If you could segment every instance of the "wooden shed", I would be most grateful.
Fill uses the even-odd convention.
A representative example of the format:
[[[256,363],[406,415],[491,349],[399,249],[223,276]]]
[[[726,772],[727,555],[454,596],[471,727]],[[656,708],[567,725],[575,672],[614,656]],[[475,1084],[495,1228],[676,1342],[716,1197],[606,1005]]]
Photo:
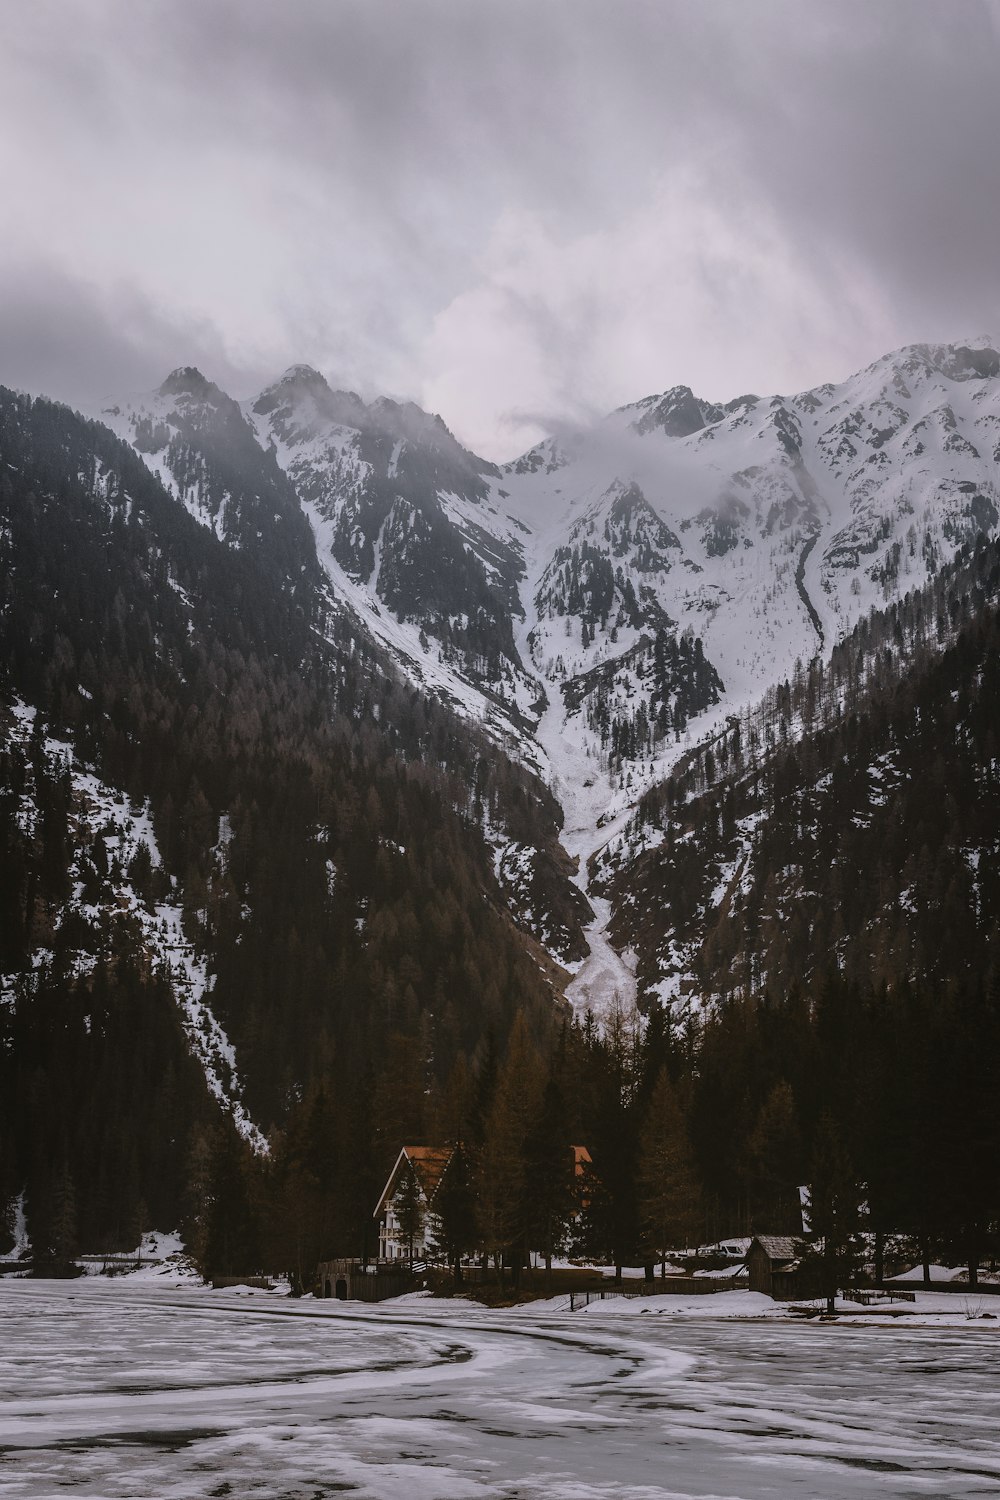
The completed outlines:
[[[798,1280],[801,1264],[798,1242],[791,1236],[757,1235],[752,1238],[746,1256],[750,1289],[779,1299],[801,1295]]]
[[[824,1295],[822,1268],[815,1256],[809,1255],[803,1241],[797,1237],[761,1234],[753,1237],[747,1250],[745,1262],[748,1272],[750,1289],[762,1292],[778,1300],[790,1300],[798,1298],[814,1298]]]

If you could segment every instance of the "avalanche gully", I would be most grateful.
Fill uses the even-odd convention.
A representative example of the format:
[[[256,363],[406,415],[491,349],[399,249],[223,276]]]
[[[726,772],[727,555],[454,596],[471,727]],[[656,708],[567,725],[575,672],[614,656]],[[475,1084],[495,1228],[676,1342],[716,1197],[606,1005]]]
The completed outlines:
[[[580,963],[553,943],[554,957],[574,973],[566,994],[580,1011],[635,994],[631,958],[608,939],[609,904],[588,887],[588,861],[624,827],[642,792],[665,776],[678,757],[810,657],[835,646],[869,610],[926,583],[962,543],[996,530],[1000,507],[1000,353],[983,339],[966,345],[915,346],[887,355],[845,381],[786,397],[747,396],[719,407],[680,387],[620,409],[586,430],[564,430],[502,469],[465,450],[440,420],[414,407],[333,390],[316,370],[296,365],[257,398],[238,406],[196,371],[178,370],[152,395],[126,399],[99,412],[200,520],[239,544],[226,496],[211,493],[192,457],[223,428],[254,444],[293,481],[334,596],[387,651],[406,679],[477,723],[549,784],[564,810],[563,844],[593,915],[585,931],[591,954]]]

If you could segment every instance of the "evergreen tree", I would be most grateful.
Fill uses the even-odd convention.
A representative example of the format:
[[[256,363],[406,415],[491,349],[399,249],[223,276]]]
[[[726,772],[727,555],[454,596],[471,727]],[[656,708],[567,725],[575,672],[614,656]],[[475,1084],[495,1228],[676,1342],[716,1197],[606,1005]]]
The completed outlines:
[[[77,1202],[75,1188],[68,1168],[65,1164],[55,1180],[53,1195],[50,1244],[50,1252],[57,1274],[64,1275],[73,1274],[73,1264],[78,1248]]]
[[[252,1153],[239,1136],[232,1122],[227,1119],[216,1131],[211,1158],[203,1259],[199,1267],[206,1278],[251,1274],[260,1271],[260,1240],[258,1212],[254,1200]]]
[[[678,1097],[665,1067],[657,1079],[641,1134],[638,1169],[639,1205],[643,1247],[648,1257],[660,1261],[661,1275],[665,1277],[668,1252],[698,1244],[702,1225],[701,1194],[686,1128]]]
[[[426,1214],[426,1202],[412,1164],[406,1158],[400,1173],[400,1178],[392,1200],[392,1208],[398,1225],[397,1234],[401,1244],[406,1246],[408,1258],[411,1269],[414,1261],[414,1244],[421,1234],[424,1226]]]
[[[860,1207],[861,1192],[838,1125],[829,1113],[824,1113],[819,1122],[810,1171],[809,1215],[812,1240],[806,1259],[818,1262],[828,1313],[834,1314],[837,1289],[852,1285],[861,1266]]]
[[[515,1285],[519,1285],[528,1225],[528,1206],[526,1188],[526,1150],[528,1135],[537,1111],[540,1090],[537,1053],[523,1014],[519,1014],[513,1027],[505,1059],[499,1071],[478,1156],[478,1208],[481,1239],[502,1277],[505,1257],[511,1260]]]
[[[525,1143],[526,1240],[530,1249],[541,1251],[544,1257],[547,1291],[551,1290],[552,1257],[563,1242],[576,1206],[575,1160],[567,1129],[567,1110],[562,1090],[556,1077],[550,1072],[535,1123],[529,1130]]]
[[[634,1009],[626,1010],[616,996],[602,1037],[592,1036],[588,1049],[593,1091],[588,1145],[592,1160],[582,1184],[584,1207],[577,1226],[582,1246],[588,1253],[606,1257],[615,1264],[616,1278],[620,1280],[623,1266],[638,1250],[640,1236],[636,1190],[636,1170],[638,1150],[638,1125],[635,1103],[641,1056],[639,1019]]]
[[[798,1188],[803,1176],[802,1145],[793,1090],[786,1080],[782,1080],[774,1085],[761,1107],[747,1143],[746,1163],[752,1227],[755,1232],[795,1234],[802,1228]]]
[[[478,1228],[473,1174],[471,1170],[466,1148],[459,1142],[455,1147],[434,1197],[433,1208],[438,1220],[440,1242],[453,1269],[455,1286],[462,1284],[462,1258],[473,1251],[478,1243]]]

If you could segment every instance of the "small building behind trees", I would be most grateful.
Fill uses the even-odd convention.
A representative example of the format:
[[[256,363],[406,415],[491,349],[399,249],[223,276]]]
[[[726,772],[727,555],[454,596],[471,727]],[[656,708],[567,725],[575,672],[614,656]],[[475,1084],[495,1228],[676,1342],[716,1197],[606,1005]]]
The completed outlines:
[[[380,1260],[423,1260],[440,1238],[440,1228],[435,1210],[435,1198],[454,1151],[452,1146],[411,1146],[402,1147],[380,1197],[373,1216],[379,1222],[378,1253]]]
[[[747,1251],[746,1258],[750,1289],[779,1299],[797,1295],[796,1278],[801,1266],[797,1244],[792,1236],[759,1235],[754,1236]]]
[[[803,1258],[803,1243],[792,1236],[758,1235],[751,1240],[746,1256],[750,1290],[761,1292],[778,1300],[818,1296],[820,1291],[819,1278],[815,1265],[807,1258]]]

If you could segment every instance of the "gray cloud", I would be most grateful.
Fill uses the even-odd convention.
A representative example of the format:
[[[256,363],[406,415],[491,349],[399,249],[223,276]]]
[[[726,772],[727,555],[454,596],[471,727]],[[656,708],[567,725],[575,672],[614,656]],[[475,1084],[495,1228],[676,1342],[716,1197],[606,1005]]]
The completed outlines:
[[[80,0],[70,26],[62,0],[37,0],[19,16],[0,64],[0,163],[20,212],[0,254],[0,371],[17,383],[73,391],[161,378],[158,361],[202,360],[221,383],[253,380],[299,358],[321,366],[334,380],[435,402],[459,434],[496,454],[537,435],[513,410],[581,412],[684,380],[717,397],[807,384],[846,373],[896,342],[962,336],[1000,324],[994,247],[1000,231],[1000,25],[988,0],[704,0],[482,0],[211,0]],[[49,269],[26,281],[24,267],[36,261]]]
[[[149,391],[161,382],[167,372],[183,363],[197,363],[210,370],[218,381],[238,393],[256,390],[271,370],[235,365],[228,357],[217,330],[193,320],[171,324],[134,288],[119,287],[104,291],[53,268],[39,265],[5,268],[4,295],[0,303],[0,383],[92,410],[105,398]]]

